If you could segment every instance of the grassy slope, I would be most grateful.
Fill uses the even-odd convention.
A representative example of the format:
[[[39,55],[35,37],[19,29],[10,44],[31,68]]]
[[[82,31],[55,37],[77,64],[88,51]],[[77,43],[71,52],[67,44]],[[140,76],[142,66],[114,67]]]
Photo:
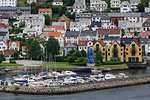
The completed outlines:
[[[21,66],[25,66],[23,64],[19,64],[7,63],[2,63],[1,62],[0,67],[14,67]]]
[[[81,66],[73,65],[69,65],[69,63],[67,62],[52,62],[50,63],[44,63],[43,66],[46,67],[48,66],[52,68],[71,68],[84,67],[88,67],[86,66]]]

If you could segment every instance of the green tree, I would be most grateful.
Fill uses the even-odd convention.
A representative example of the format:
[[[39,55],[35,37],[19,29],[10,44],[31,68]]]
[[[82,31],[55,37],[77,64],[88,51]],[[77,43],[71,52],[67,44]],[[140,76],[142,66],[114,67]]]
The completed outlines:
[[[140,5],[139,3],[137,7],[138,11],[139,12],[144,12],[144,8],[145,8],[143,4],[141,2]]]
[[[46,51],[45,51],[49,57],[51,54],[53,58],[56,57],[54,56],[59,54],[59,52],[60,48],[58,40],[57,41],[54,37],[50,37],[47,43],[46,44]]]
[[[24,28],[25,26],[25,21],[23,21],[19,23],[19,27]]]
[[[125,30],[123,29],[121,29],[122,34],[122,38],[125,34]]]
[[[87,55],[85,50],[81,50],[81,57],[86,57]]]
[[[81,52],[77,50],[75,50],[72,55],[73,57],[77,58],[81,57]]]
[[[20,52],[16,51],[10,56],[14,58],[12,59],[17,59],[15,60],[19,59],[19,53]]]
[[[134,33],[134,36],[138,36],[138,32],[136,30]]]
[[[73,6],[73,5],[75,1],[76,0],[64,0],[64,5],[67,6]]]
[[[112,9],[108,8],[103,11],[103,12],[108,13],[112,11],[110,10]]]
[[[87,65],[87,64],[89,60],[88,59],[84,57],[81,57],[76,60],[75,61],[76,64],[79,65]]]
[[[118,22],[117,18],[115,18],[114,23],[118,28]]]
[[[3,58],[0,58],[0,62],[1,64],[3,60],[1,59]]]
[[[28,45],[27,49],[29,56],[33,59],[40,59],[42,57],[42,53],[40,45],[38,41],[37,40],[33,40],[31,44],[32,45]]]
[[[50,24],[51,19],[49,15],[44,15],[45,17],[45,25],[49,26]]]
[[[1,57],[2,61],[5,61],[6,60],[5,55],[1,54],[0,55],[0,59]]]
[[[102,62],[103,58],[103,53],[99,50],[95,55],[95,60],[98,62]]]

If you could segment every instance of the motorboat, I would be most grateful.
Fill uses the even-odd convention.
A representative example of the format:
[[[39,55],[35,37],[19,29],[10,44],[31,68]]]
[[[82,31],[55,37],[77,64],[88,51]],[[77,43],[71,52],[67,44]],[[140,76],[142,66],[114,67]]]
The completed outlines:
[[[103,77],[107,80],[112,79],[116,79],[116,76],[111,74],[107,74]]]

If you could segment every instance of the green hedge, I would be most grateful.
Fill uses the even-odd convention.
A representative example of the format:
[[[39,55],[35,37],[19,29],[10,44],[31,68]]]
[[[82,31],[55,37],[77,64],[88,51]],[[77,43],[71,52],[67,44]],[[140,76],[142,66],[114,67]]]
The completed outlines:
[[[12,63],[16,64],[16,61],[14,60],[10,60],[9,64],[10,63]]]
[[[122,64],[122,62],[120,61],[107,61],[102,64],[104,65],[113,65]]]
[[[67,60],[68,59],[64,56],[57,56],[56,58],[56,62],[66,62]]]

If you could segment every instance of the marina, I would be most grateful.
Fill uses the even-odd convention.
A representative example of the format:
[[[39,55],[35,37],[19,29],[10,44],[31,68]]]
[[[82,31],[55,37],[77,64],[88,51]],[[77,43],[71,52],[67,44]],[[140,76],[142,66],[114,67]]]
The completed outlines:
[[[70,71],[66,71],[58,72],[54,71],[50,72],[41,72],[34,75],[31,72],[31,75],[29,75],[26,73],[25,73],[18,75],[12,75],[11,77],[3,78],[0,81],[0,85],[5,86],[13,86],[30,87],[56,87],[72,85],[81,84],[97,82],[108,80],[119,79],[129,78],[124,73],[120,73],[117,75],[110,74],[108,73],[104,73],[104,75],[101,71],[95,70],[96,71],[91,73],[91,74],[82,75],[75,73],[77,72]]]

